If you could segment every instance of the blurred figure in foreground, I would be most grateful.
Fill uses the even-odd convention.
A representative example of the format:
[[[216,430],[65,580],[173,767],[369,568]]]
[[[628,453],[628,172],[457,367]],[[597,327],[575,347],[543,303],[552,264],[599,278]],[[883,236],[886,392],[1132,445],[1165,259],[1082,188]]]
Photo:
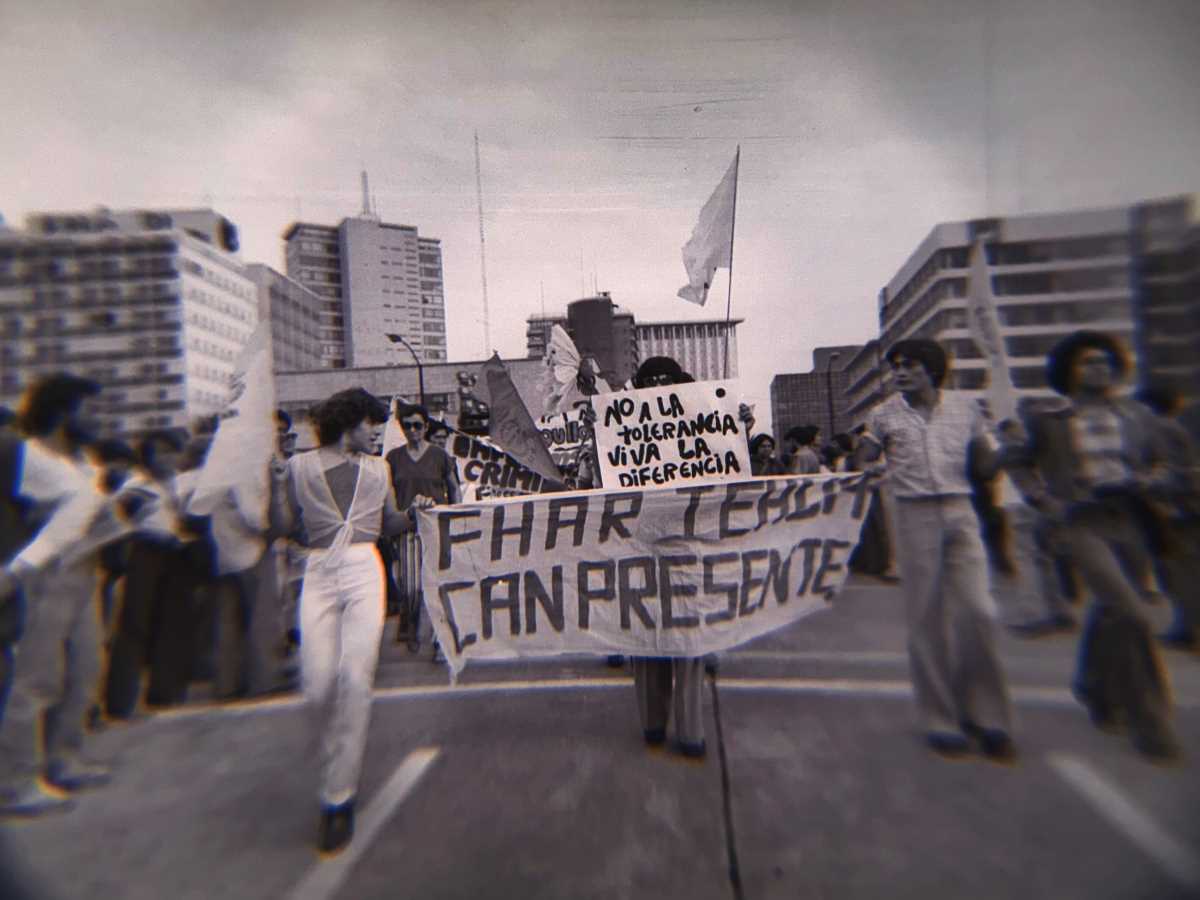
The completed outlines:
[[[1061,529],[1075,567],[1094,598],[1081,641],[1074,690],[1098,727],[1109,731],[1127,723],[1136,750],[1153,759],[1172,759],[1180,753],[1172,726],[1167,678],[1142,607],[1144,562],[1158,549],[1154,514],[1146,499],[1162,476],[1165,459],[1160,434],[1151,414],[1134,401],[1116,396],[1116,387],[1129,370],[1126,355],[1115,339],[1106,334],[1079,330],[1058,342],[1047,361],[1047,383],[1070,401],[1062,409],[1032,414],[1025,435],[1015,424],[1003,431],[1013,479],[1029,503]]]

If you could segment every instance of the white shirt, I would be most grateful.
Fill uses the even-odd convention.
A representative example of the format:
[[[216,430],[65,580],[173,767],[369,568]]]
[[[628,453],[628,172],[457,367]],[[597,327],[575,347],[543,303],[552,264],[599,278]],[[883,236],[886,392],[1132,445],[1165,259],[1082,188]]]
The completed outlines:
[[[863,438],[880,445],[886,455],[888,476],[896,497],[922,497],[972,494],[967,472],[968,446],[973,438],[987,438],[986,423],[978,406],[965,396],[952,390],[941,390],[928,422],[898,394],[892,395],[871,414]]]
[[[223,575],[243,571],[252,567],[260,560],[266,549],[264,534],[267,528],[266,510],[250,510],[235,487],[207,498],[204,503],[190,503],[187,510],[196,515],[206,515],[211,517],[211,533],[217,552],[217,573]]]
[[[106,500],[96,484],[96,472],[87,462],[77,462],[51,449],[35,438],[24,443],[20,472],[17,481],[17,494],[31,500],[43,511],[50,510],[50,517],[39,533],[12,561],[12,565],[41,567],[61,557],[81,539]]]

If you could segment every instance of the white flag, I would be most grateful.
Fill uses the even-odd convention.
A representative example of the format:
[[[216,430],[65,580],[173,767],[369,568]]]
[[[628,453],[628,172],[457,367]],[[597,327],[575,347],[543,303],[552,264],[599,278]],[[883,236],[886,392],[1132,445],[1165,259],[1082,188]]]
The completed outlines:
[[[680,289],[677,296],[701,306],[705,304],[710,286],[718,268],[731,266],[732,248],[732,232],[740,150],[723,178],[703,207],[691,237],[681,250],[689,284]]]
[[[189,503],[190,511],[205,515],[219,496],[230,489],[236,489],[246,512],[262,513],[265,518],[270,489],[269,476],[270,459],[276,450],[277,432],[269,321],[262,321],[245,346],[235,366],[229,405],[222,418]]]
[[[997,423],[1016,417],[1016,396],[1011,379],[1006,350],[991,286],[985,252],[981,242],[976,242],[972,249],[969,286],[966,302],[968,326],[973,339],[982,353],[988,367],[988,401],[993,420]]]

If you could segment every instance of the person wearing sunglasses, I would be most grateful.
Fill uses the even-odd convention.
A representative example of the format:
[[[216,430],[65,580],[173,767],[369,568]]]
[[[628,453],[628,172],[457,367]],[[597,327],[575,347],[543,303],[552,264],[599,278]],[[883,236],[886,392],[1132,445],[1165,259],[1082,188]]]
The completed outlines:
[[[418,494],[430,498],[439,505],[460,503],[460,492],[454,461],[445,450],[429,442],[430,418],[424,406],[400,402],[397,406],[396,417],[401,426],[406,443],[391,450],[386,457],[398,508],[406,508]],[[401,536],[397,543],[397,559],[399,566],[399,587],[402,602],[408,609],[406,636],[410,651],[417,652],[420,647],[420,543],[415,531]]]

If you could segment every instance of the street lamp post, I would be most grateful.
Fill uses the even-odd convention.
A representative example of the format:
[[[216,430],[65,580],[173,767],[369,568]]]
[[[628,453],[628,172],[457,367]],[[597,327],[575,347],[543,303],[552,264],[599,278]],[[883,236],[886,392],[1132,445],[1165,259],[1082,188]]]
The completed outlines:
[[[419,357],[408,342],[400,334],[389,334],[384,335],[394,343],[400,343],[407,349],[413,357],[417,369],[419,394],[419,402],[423,407],[425,404],[425,394],[422,363]]]
[[[841,355],[837,352],[832,352],[828,358],[826,373],[827,403],[829,430],[827,442],[832,442],[835,431],[834,405],[832,391],[832,368],[834,363]]]

